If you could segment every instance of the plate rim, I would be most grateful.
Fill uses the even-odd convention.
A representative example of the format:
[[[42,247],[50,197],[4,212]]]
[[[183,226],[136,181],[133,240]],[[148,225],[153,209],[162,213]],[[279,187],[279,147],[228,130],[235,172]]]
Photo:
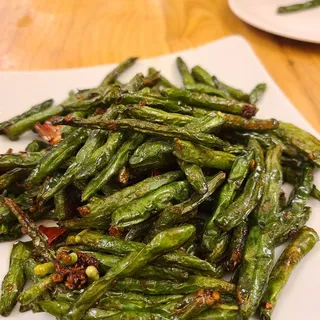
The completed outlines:
[[[318,40],[310,38],[301,37],[292,35],[292,34],[285,32],[278,31],[272,28],[270,29],[267,28],[258,24],[258,23],[254,22],[247,17],[246,15],[242,15],[241,10],[237,7],[236,3],[240,0],[228,0],[228,5],[233,14],[241,20],[255,28],[256,28],[265,32],[285,38],[303,42],[316,44],[320,44],[320,39]]]

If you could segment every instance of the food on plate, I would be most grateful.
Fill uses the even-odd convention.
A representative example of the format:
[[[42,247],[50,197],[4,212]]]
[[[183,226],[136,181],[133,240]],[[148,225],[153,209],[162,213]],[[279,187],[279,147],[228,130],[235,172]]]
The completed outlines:
[[[256,105],[266,90],[266,84],[258,84],[248,93],[226,84],[198,65],[190,69],[181,57],[176,60],[184,87],[180,88],[151,67],[146,76],[139,72],[127,83],[120,82],[118,77],[135,63],[136,58],[129,58],[109,73],[97,87],[72,92],[60,105],[48,100],[0,124],[0,133],[15,141],[26,131],[33,130],[39,136],[21,152],[0,154],[0,242],[18,240],[12,247],[8,272],[3,280],[0,301],[0,314],[7,317],[19,301],[21,311],[45,312],[63,320],[100,319],[248,319],[257,312],[262,319],[270,319],[281,291],[296,264],[313,248],[318,240],[317,232],[305,225],[312,213],[306,202],[312,197],[320,201],[320,193],[313,181],[313,169],[320,166],[320,140],[292,124],[270,119],[255,118],[259,110]],[[275,248],[286,241],[290,241],[276,264],[274,254]],[[287,199],[282,189],[283,182],[293,184],[293,190]],[[56,226],[49,226],[43,219],[56,221]],[[234,274],[229,282],[223,278],[228,272]],[[32,241],[19,240],[25,233]]]
[[[295,12],[304,10],[309,9],[315,8],[320,6],[320,1],[318,0],[310,0],[312,1],[307,1],[302,3],[294,4],[286,6],[282,6],[278,8],[278,13],[282,14]]]

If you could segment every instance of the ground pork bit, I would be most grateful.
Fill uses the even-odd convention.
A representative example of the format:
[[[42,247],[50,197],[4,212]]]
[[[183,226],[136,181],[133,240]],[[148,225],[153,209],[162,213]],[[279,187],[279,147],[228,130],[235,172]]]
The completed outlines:
[[[68,252],[61,252],[57,255],[56,268],[56,272],[53,277],[53,281],[59,283],[64,282],[65,286],[71,290],[84,288],[83,287],[87,284],[88,278],[85,272],[88,266],[93,266],[98,268],[99,262],[94,258],[87,254],[83,253],[77,253],[78,258],[76,263],[68,266],[59,262],[65,260],[66,256],[68,256]]]

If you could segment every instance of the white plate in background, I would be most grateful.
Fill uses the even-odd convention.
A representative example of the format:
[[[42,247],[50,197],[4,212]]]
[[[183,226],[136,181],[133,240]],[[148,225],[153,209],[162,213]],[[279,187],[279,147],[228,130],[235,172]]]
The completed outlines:
[[[265,82],[268,86],[268,90],[259,104],[258,118],[274,118],[293,123],[318,136],[315,131],[286,97],[267,72],[247,42],[240,36],[231,36],[193,49],[149,59],[139,60],[121,79],[122,81],[129,80],[136,72],[146,72],[148,67],[152,66],[159,70],[170,80],[178,85],[182,85],[175,64],[175,58],[180,55],[190,67],[199,64],[222,80],[246,91],[250,91],[258,82]],[[63,100],[71,89],[94,87],[99,84],[104,76],[115,65],[108,65],[88,68],[51,71],[21,72],[0,72],[0,90],[1,94],[0,115],[0,122],[26,110],[30,106],[49,98],[53,98],[58,102]],[[320,318],[320,314],[318,306],[320,299],[320,279],[319,275],[320,265],[320,243],[297,267],[283,291],[273,315],[272,320],[299,320],[303,319],[316,320]],[[12,142],[0,135],[0,153],[6,152],[7,148],[12,148],[16,151],[22,150],[30,140],[32,134],[26,134],[18,142]],[[1,243],[0,280],[7,273],[11,243]],[[320,203],[312,198],[308,204],[314,209],[308,224],[320,233]],[[17,307],[9,318],[13,320],[20,319],[53,319],[49,314],[18,313]],[[316,183],[320,186],[320,172],[316,173]],[[281,248],[277,248],[277,256],[281,253]]]
[[[277,14],[277,7],[304,2],[308,0],[228,0],[230,9],[239,18],[245,22],[261,30],[281,36],[297,40],[315,43],[320,43],[320,7],[286,14]]]

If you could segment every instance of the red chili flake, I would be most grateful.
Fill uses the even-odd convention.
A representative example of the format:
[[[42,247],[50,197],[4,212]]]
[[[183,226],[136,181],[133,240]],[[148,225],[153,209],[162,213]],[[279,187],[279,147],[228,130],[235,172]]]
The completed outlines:
[[[12,148],[9,148],[6,153],[8,154],[12,154],[13,150]]]
[[[174,139],[175,145],[175,149],[176,147],[177,151],[182,151],[183,149],[182,145],[178,142],[180,142],[180,139],[176,138]]]
[[[118,127],[114,120],[110,120],[109,122],[108,129],[111,131],[117,131],[118,129]]]
[[[21,230],[23,234],[27,234],[28,233],[28,229],[26,227],[22,227]]]
[[[29,210],[31,214],[32,213],[36,212],[37,209],[35,207],[31,207]]]
[[[255,160],[253,159],[252,158],[249,164],[250,169],[251,171],[255,168],[256,164]]]
[[[265,303],[265,308],[269,310],[272,309],[273,306],[272,305],[270,302],[266,302],[268,303]]]
[[[66,116],[65,115],[64,119],[67,123],[68,122],[72,120],[73,116],[70,114]]]
[[[58,144],[61,140],[61,130],[62,126],[60,125],[55,126],[50,122],[52,121],[46,121],[44,124],[38,123],[35,126],[35,128],[40,136],[45,140],[49,142],[50,144],[54,145]]]
[[[39,227],[39,231],[41,232],[47,237],[48,241],[48,245],[50,246],[62,238],[67,233],[67,229],[60,227],[47,227],[43,225],[40,225]]]
[[[78,207],[77,209],[79,213],[83,216],[88,215],[90,212],[89,208],[84,206],[85,207]]]
[[[102,108],[98,108],[96,109],[94,114],[97,115],[101,115],[105,113],[106,111],[106,109]]]
[[[292,216],[292,212],[290,211],[288,211],[284,213],[284,218],[285,220],[289,220]]]
[[[243,109],[242,114],[242,116],[246,118],[250,118],[256,114],[257,110],[257,109],[254,105],[248,104],[247,103]]]
[[[110,236],[119,237],[122,235],[123,231],[123,229],[121,228],[116,227],[118,226],[111,226],[109,229],[109,234]]]
[[[146,100],[143,100],[139,102],[140,107],[141,106],[145,106],[147,102]]]

